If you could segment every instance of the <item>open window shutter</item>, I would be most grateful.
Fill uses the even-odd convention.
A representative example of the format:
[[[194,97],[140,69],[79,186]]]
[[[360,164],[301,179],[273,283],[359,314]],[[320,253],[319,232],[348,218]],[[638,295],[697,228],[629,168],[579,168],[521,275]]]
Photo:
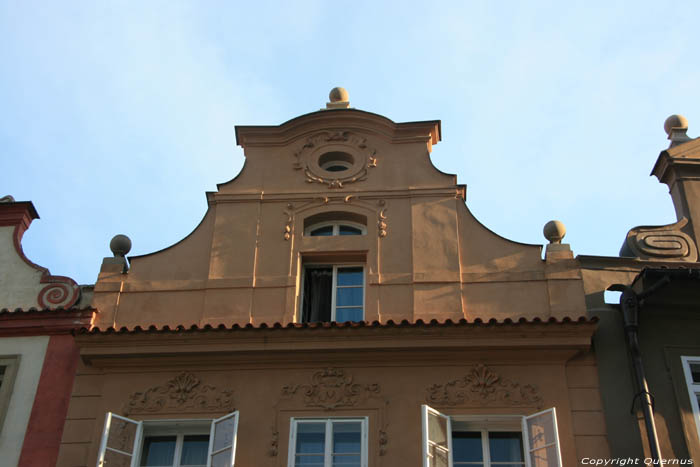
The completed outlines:
[[[451,423],[449,417],[426,405],[422,405],[423,456],[423,467],[452,467],[451,438]]]
[[[207,467],[233,467],[235,463],[235,455],[238,419],[239,412],[235,411],[220,418],[212,421],[210,439]]]
[[[526,444],[527,455],[530,467],[562,467],[555,407],[523,418],[523,431]]]
[[[136,465],[135,455],[137,454],[142,435],[142,422],[127,418],[108,412],[106,417],[98,458],[97,467],[128,467]]]

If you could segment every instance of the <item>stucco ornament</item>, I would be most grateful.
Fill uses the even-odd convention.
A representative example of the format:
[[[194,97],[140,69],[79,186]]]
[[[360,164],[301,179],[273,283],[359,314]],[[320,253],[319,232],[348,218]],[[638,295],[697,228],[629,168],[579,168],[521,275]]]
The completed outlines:
[[[46,275],[41,279],[40,283],[49,283],[40,290],[37,296],[37,301],[40,307],[44,309],[50,309],[60,307],[65,308],[69,308],[77,303],[80,295],[80,287],[70,278],[62,276],[56,276]]]
[[[324,131],[306,139],[300,149],[294,153],[295,161],[293,165],[293,169],[302,171],[308,183],[319,183],[327,185],[330,189],[341,189],[347,184],[365,180],[370,169],[377,166],[376,150],[368,146],[366,138],[348,131]],[[347,167],[341,171],[331,171],[322,169],[320,161],[323,156],[331,153],[341,153],[347,156],[343,162]]]
[[[387,236],[387,227],[388,229],[386,210],[387,212],[386,202],[383,200],[379,200],[377,204],[379,208],[377,216],[377,225],[378,237],[383,238]]]
[[[629,230],[620,252],[620,256],[627,257],[636,257],[646,260],[666,261],[670,259],[691,262],[697,261],[698,257],[697,248],[691,237],[682,231],[688,223],[688,219],[684,217],[674,224],[662,226],[639,226]]]
[[[283,232],[283,238],[288,241],[291,237],[293,222],[294,218],[293,214],[294,210],[294,206],[292,203],[288,203],[286,208],[283,212],[287,219],[285,225]]]
[[[345,374],[343,369],[327,368],[313,374],[311,384],[295,385],[287,385],[282,388],[282,396],[291,397],[302,393],[304,404],[308,407],[318,407],[328,410],[344,407],[354,407],[364,398],[380,395],[380,386],[376,384],[359,384],[353,382],[353,376]]]
[[[387,398],[382,395],[380,385],[375,383],[364,384],[356,383],[353,376],[338,368],[326,368],[317,371],[312,375],[310,384],[289,384],[282,387],[280,400],[275,404],[275,414],[268,454],[273,457],[278,455],[279,449],[279,436],[282,420],[287,421],[284,417],[280,418],[280,411],[284,412],[314,409],[325,411],[355,407],[376,410],[377,417],[373,423],[377,423],[379,429],[378,433],[379,455],[384,456],[388,450],[389,440],[389,423],[387,413],[389,402]]]
[[[463,378],[453,380],[443,384],[433,384],[427,389],[428,394],[426,400],[431,404],[442,406],[481,406],[485,405],[494,406],[514,406],[541,407],[543,401],[536,386],[530,385],[522,385],[502,377],[483,364],[478,364]]]
[[[190,372],[183,372],[161,385],[155,386],[142,392],[135,392],[131,394],[124,410],[125,415],[133,414],[162,412],[166,413],[187,411],[200,412],[218,412],[234,410],[233,390],[218,390],[213,386],[202,384],[200,379]]]

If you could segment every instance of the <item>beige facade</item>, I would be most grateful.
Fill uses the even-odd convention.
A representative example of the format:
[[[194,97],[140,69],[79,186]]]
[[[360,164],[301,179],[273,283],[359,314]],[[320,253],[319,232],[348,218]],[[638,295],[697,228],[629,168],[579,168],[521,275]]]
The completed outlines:
[[[522,433],[527,444],[528,416],[555,407],[562,465],[576,465],[581,458],[609,455],[591,341],[597,322],[587,319],[582,275],[567,245],[550,243],[542,260],[542,246],[517,243],[495,235],[473,217],[465,204],[466,187],[433,166],[430,153],[441,137],[439,121],[395,123],[384,117],[347,107],[341,96],[329,102],[329,109],[307,114],[275,127],[236,127],[237,142],[244,148],[246,161],[240,174],[208,195],[208,212],[191,235],[165,250],[129,259],[128,272],[122,255],[128,248],[116,248],[117,257],[105,259],[95,288],[94,305],[98,312],[93,326],[76,337],[83,358],[76,379],[58,466],[94,466],[103,451],[125,466],[133,459],[100,444],[108,411],[142,423],[138,436],[127,420],[123,428],[122,451],[140,457],[149,436],[175,420],[212,420],[237,410],[236,466],[292,466],[304,421],[336,423],[343,419],[362,427],[364,464],[372,466],[421,466],[424,458],[423,403],[450,417],[454,434],[460,426]],[[331,318],[313,319],[316,275],[327,275]],[[549,463],[532,465],[555,465],[552,449],[536,451]],[[352,273],[357,281],[345,286],[355,291],[340,291]],[[352,316],[353,323],[342,323],[341,316]],[[208,423],[198,421],[195,432]]]

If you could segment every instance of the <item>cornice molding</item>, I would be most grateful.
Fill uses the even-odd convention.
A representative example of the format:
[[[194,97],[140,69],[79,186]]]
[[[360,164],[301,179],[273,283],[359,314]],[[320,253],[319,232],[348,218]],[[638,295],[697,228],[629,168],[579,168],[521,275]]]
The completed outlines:
[[[396,123],[387,118],[377,114],[354,109],[327,110],[306,114],[288,121],[278,126],[235,126],[236,143],[245,148],[258,146],[265,147],[287,145],[296,139],[308,136],[319,130],[331,130],[338,129],[375,134],[392,143],[407,143],[424,142],[428,144],[429,148],[441,141],[440,120],[414,122]]]

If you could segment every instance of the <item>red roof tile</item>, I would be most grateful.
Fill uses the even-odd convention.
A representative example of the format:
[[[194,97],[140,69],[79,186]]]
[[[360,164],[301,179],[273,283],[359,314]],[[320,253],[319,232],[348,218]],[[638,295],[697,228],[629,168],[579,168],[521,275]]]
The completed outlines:
[[[565,317],[559,320],[553,317],[547,319],[535,318],[529,320],[523,317],[516,320],[508,318],[501,321],[494,319],[484,320],[477,318],[472,321],[461,319],[456,321],[449,319],[441,322],[435,319],[426,322],[421,319],[415,321],[403,320],[398,323],[392,320],[384,322],[375,321],[371,322],[348,322],[294,323],[284,324],[277,322],[271,324],[265,323],[254,324],[250,323],[242,325],[238,324],[222,324],[215,325],[207,324],[202,326],[196,325],[187,326],[181,325],[172,327],[167,325],[160,327],[153,325],[146,328],[137,325],[132,328],[124,327],[118,328],[110,327],[103,329],[96,327],[89,328],[83,327],[76,331],[81,334],[124,334],[147,333],[168,333],[213,331],[224,331],[274,329],[319,329],[342,328],[409,328],[432,327],[453,327],[457,326],[478,327],[488,327],[522,325],[553,325],[576,324],[594,324],[598,322],[598,317],[589,318],[581,316],[576,318]]]

